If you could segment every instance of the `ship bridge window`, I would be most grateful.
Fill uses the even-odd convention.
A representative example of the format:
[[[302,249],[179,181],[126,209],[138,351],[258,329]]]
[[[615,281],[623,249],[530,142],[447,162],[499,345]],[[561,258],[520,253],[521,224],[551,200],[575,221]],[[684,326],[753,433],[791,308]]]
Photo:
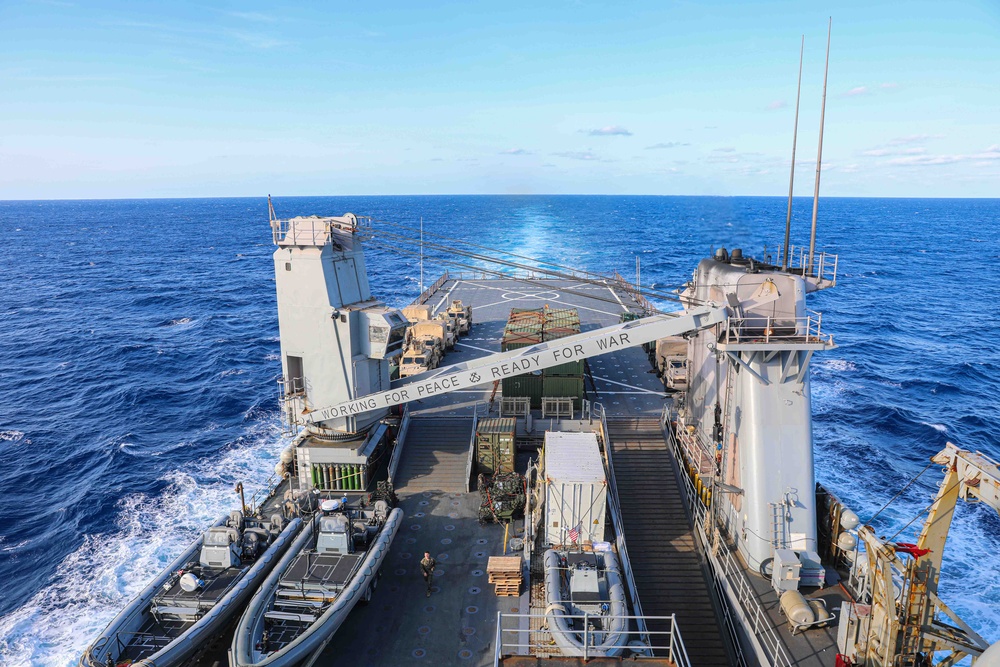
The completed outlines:
[[[386,354],[390,353],[402,347],[406,331],[406,327],[399,327],[391,330],[388,339],[386,347]]]

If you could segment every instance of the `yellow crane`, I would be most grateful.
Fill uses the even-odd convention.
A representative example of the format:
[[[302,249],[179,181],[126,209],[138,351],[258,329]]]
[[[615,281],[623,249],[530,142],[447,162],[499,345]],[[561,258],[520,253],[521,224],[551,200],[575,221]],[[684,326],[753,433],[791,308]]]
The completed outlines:
[[[893,542],[877,537],[872,526],[863,526],[859,531],[867,562],[868,590],[871,597],[870,610],[858,604],[860,624],[856,658],[858,664],[881,667],[922,667],[934,664],[949,666],[968,656],[979,667],[995,667],[1000,665],[1000,643],[992,647],[938,597],[938,585],[945,546],[958,499],[973,503],[985,503],[1000,513],[1000,463],[981,453],[962,450],[951,442],[930,461],[944,467],[944,478],[915,544]]]

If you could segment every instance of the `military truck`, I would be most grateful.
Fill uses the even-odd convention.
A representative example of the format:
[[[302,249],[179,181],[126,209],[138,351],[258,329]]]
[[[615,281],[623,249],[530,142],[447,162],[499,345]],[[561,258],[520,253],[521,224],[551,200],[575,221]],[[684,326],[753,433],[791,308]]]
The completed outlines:
[[[408,342],[418,341],[437,348],[439,352],[439,357],[443,357],[445,351],[449,346],[449,337],[452,341],[450,347],[454,347],[453,335],[449,333],[448,325],[449,323],[440,319],[428,319],[419,321],[412,324],[409,330],[408,337]]]
[[[414,304],[403,308],[402,312],[403,316],[411,323],[432,319],[433,306],[423,304]]]
[[[458,335],[464,335],[470,332],[472,325],[472,310],[471,306],[463,306],[462,300],[453,300],[447,311],[448,316],[455,322]]]
[[[437,316],[434,321],[443,323],[446,331],[444,346],[446,350],[453,349],[458,339],[458,326],[455,320],[448,315],[447,311],[441,311]]]
[[[667,337],[656,341],[655,356],[655,363],[657,372],[667,388],[684,391],[687,387],[687,341],[682,337]]]
[[[399,367],[399,378],[404,378],[431,370],[438,366],[442,358],[440,349],[437,345],[418,340],[411,340],[402,355]]]

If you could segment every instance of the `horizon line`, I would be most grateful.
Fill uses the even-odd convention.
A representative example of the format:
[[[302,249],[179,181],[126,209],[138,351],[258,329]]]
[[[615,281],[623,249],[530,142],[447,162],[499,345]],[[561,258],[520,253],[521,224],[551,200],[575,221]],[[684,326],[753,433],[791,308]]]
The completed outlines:
[[[595,194],[573,193],[501,193],[401,194],[367,194],[270,195],[179,196],[169,197],[97,197],[10,199],[0,198],[0,203],[64,202],[166,201],[242,199],[266,199],[271,196],[285,199],[328,198],[389,197],[580,197],[665,197],[706,198],[770,198],[787,200],[787,195],[759,195],[737,194],[715,195],[708,194],[692,195],[670,194],[619,194],[603,193]],[[887,199],[910,200],[982,200],[989,201],[1000,200],[1000,197],[948,196],[904,196],[820,195],[819,199],[862,199],[883,200]],[[812,196],[800,195],[793,198],[811,200]]]

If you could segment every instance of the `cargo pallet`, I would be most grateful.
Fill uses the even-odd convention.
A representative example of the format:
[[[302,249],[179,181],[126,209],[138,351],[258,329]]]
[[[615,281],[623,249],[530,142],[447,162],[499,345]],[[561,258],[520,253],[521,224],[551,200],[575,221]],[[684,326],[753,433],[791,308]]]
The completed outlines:
[[[519,596],[522,582],[522,560],[520,556],[491,556],[488,561],[487,570],[489,583],[496,585],[496,596],[513,597]]]

